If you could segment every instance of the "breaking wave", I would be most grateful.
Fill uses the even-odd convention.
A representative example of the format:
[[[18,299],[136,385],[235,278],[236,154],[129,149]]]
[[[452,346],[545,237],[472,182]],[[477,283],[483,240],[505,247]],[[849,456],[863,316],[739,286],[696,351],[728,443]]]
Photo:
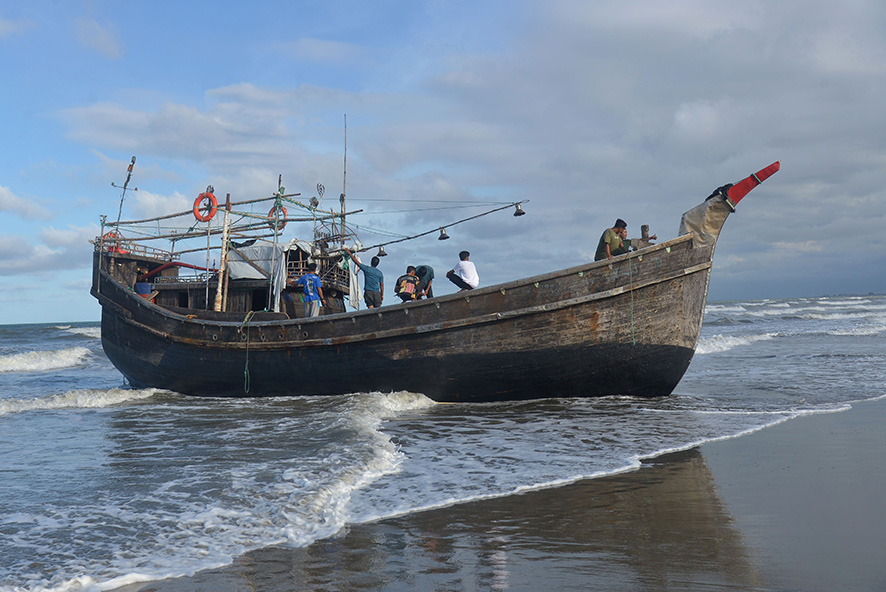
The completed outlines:
[[[0,416],[8,414],[38,410],[91,408],[100,408],[107,407],[130,401],[149,398],[161,390],[152,388],[136,390],[116,388],[103,390],[95,389],[89,389],[77,390],[30,399],[10,399],[0,400]]]
[[[0,373],[19,372],[43,372],[75,367],[82,365],[90,354],[90,350],[84,347],[74,347],[58,350],[36,351],[0,356]]]
[[[750,344],[759,341],[767,340],[771,339],[777,335],[776,333],[767,333],[763,334],[742,336],[724,336],[719,334],[708,338],[701,339],[696,349],[696,354],[703,354],[718,353],[730,350],[734,348]]]
[[[101,338],[101,327],[66,327],[65,330],[69,333],[97,339]]]

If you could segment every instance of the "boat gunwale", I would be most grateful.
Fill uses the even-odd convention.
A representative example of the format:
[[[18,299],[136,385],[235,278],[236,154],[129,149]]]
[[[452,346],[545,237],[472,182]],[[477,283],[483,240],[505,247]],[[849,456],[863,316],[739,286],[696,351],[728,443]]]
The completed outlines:
[[[487,323],[507,320],[529,315],[546,313],[609,298],[707,270],[712,266],[711,261],[685,268],[681,271],[631,287],[620,286],[613,289],[597,292],[588,295],[520,309],[461,318],[452,321],[429,323],[422,325],[406,325],[384,330],[346,336],[277,341],[224,341],[216,342],[173,335],[168,332],[158,330],[130,318],[123,320],[144,330],[167,339],[182,343],[197,344],[208,349],[220,349],[225,350],[238,349],[269,350],[344,345],[387,339],[409,335],[418,335],[440,331],[449,331]],[[252,328],[274,328],[292,321],[269,321],[260,326],[256,324],[247,324]]]
[[[462,292],[457,292],[423,300],[397,303],[378,308],[349,311],[314,317],[305,317],[271,320],[248,320],[249,327],[274,327],[282,325],[309,325],[330,321],[335,322],[347,319],[384,313],[394,310],[416,308],[433,305],[440,305],[446,302],[467,298],[481,297],[499,291],[505,291],[536,283],[545,282],[577,273],[591,271],[660,251],[693,239],[695,234],[691,232],[672,239],[634,251],[616,256],[609,260],[593,261],[554,271]],[[178,313],[141,298],[139,303],[148,306],[152,311],[167,317],[173,321],[220,327],[242,327],[250,312],[243,312],[243,319],[230,321],[200,318]],[[119,283],[103,270],[99,271],[113,282]]]
[[[392,328],[355,334],[313,338],[289,339],[271,340],[262,338],[250,340],[243,328],[263,331],[296,326],[300,329],[324,322],[339,323],[346,319],[368,314],[389,315],[402,309],[407,315],[412,307],[430,305],[431,301],[393,304],[385,311],[370,309],[319,317],[257,321],[248,320],[248,312],[240,321],[221,321],[188,317],[168,310],[141,298],[134,302],[168,318],[172,322],[201,326],[205,330],[213,328],[235,330],[242,334],[240,340],[216,340],[181,335],[150,326],[133,317],[133,312],[122,304],[107,296],[101,295],[113,304],[122,321],[139,327],[143,330],[174,342],[215,349],[255,349],[268,350],[346,345],[406,336],[453,330],[530,315],[547,313],[617,296],[711,269],[713,261],[709,260],[639,282],[634,280],[629,284],[561,300],[520,308],[416,325],[400,324]],[[476,292],[456,293],[440,297],[444,302],[514,288],[607,266],[667,248],[693,238],[690,234],[634,252],[617,256],[610,260],[594,262],[540,275],[486,287]],[[114,279],[106,271],[101,271],[103,278],[117,284],[119,290],[125,291],[125,287]]]

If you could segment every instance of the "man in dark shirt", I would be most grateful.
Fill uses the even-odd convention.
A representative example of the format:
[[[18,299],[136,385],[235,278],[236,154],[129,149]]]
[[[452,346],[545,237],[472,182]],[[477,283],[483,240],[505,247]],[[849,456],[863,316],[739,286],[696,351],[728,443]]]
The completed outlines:
[[[627,239],[626,222],[619,218],[613,227],[606,229],[600,239],[595,255],[595,261],[606,259],[610,259],[615,256],[629,252],[630,242],[624,242]]]
[[[427,265],[420,265],[415,267],[415,273],[419,280],[418,287],[417,300],[424,296],[427,298],[433,298],[432,284],[434,277],[434,271],[432,267]]]
[[[407,267],[406,273],[397,279],[395,285],[395,294],[404,302],[415,300],[418,292],[417,287],[419,280],[415,273],[415,267],[411,265]]]

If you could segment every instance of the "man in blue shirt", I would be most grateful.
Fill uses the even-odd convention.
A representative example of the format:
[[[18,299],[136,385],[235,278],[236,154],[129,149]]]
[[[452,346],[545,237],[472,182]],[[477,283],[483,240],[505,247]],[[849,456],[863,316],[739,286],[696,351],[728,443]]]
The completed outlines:
[[[383,274],[377,267],[381,260],[376,256],[372,257],[370,266],[360,263],[356,258],[349,250],[345,249],[345,252],[349,255],[351,259],[364,273],[364,300],[368,308],[380,307],[382,305],[384,289],[384,278]]]
[[[306,317],[317,317],[320,313],[320,302],[326,303],[322,288],[322,283],[316,272],[317,267],[316,263],[308,263],[308,272],[299,278],[296,283],[302,286],[303,292],[303,297]]]

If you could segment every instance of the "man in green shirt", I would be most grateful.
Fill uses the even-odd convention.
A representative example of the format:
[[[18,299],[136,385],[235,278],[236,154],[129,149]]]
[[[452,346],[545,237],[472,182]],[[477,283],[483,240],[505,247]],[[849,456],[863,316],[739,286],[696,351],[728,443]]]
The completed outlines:
[[[610,259],[615,256],[629,252],[630,243],[627,239],[626,222],[619,218],[613,227],[606,230],[601,237],[595,255],[595,261],[606,259]]]

